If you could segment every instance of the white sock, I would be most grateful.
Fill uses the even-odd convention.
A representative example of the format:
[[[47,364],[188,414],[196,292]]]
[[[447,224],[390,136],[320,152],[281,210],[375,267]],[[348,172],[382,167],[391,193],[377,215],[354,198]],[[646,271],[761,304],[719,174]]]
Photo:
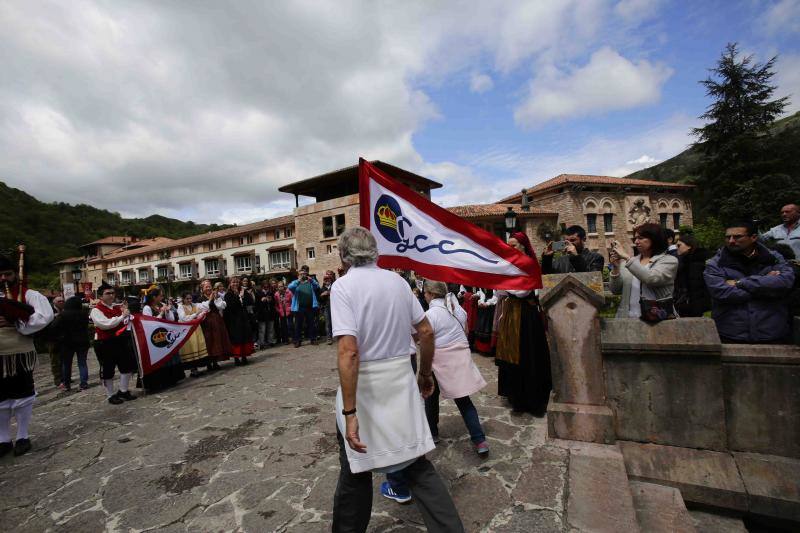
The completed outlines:
[[[0,443],[7,443],[11,442],[10,432],[11,418],[11,408],[4,408],[0,410]]]
[[[119,387],[120,391],[124,393],[128,392],[128,390],[131,378],[131,374],[127,373],[120,373],[120,383]]]
[[[113,380],[114,379],[103,379],[102,382],[103,385],[109,398],[114,395]]]
[[[28,439],[28,428],[32,415],[33,403],[30,403],[22,407],[15,408],[14,413],[17,423],[17,440],[22,439]]]

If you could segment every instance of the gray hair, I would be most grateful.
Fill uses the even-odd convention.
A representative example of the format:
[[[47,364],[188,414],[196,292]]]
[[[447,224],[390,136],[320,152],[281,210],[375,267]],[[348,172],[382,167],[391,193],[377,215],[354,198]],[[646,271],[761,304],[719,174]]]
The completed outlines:
[[[425,280],[424,285],[424,291],[429,293],[434,296],[438,298],[443,298],[449,293],[448,288],[446,283],[439,281]]]
[[[343,262],[348,264],[353,267],[356,267],[376,262],[378,258],[378,254],[377,243],[373,235],[366,229],[359,226],[348,228],[339,238],[337,244],[340,256]]]

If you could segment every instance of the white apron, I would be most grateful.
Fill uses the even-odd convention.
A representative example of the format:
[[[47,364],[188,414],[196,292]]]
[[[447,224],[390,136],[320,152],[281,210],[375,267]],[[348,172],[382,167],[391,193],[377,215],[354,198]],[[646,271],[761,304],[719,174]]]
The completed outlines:
[[[435,348],[432,368],[437,380],[442,397],[446,399],[456,399],[474,394],[486,386],[486,382],[472,359],[471,352],[467,341],[454,343],[448,346]]]
[[[356,404],[360,439],[367,447],[366,453],[358,453],[350,448],[346,440],[344,444],[351,472],[358,473],[379,469],[387,471],[393,466],[409,463],[435,448],[424,410],[424,404],[409,361],[408,354],[388,359],[360,362],[356,398]],[[336,413],[337,425],[343,437],[345,436],[345,417],[341,413],[343,407],[341,386],[338,388],[336,400]]]

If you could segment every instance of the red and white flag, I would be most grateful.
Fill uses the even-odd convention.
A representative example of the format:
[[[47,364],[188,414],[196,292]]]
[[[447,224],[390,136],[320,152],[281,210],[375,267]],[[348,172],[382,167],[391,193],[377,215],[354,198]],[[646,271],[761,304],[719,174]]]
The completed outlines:
[[[379,255],[378,266],[411,270],[426,278],[485,288],[513,290],[532,290],[542,287],[541,273],[538,261],[509,246],[496,236],[468,222],[394,180],[362,158],[359,165],[360,222],[377,240]]]
[[[162,366],[173,357],[188,340],[203,320],[197,320],[189,322],[175,322],[140,314],[137,314],[131,322],[133,329],[140,365],[143,375],[148,375]]]

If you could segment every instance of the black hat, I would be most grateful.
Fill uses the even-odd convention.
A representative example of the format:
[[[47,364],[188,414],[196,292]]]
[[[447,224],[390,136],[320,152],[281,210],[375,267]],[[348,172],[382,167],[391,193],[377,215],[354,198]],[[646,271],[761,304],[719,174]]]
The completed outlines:
[[[104,292],[109,289],[114,290],[114,288],[105,281],[103,281],[97,290],[97,297],[101,297]]]
[[[15,271],[15,266],[11,259],[3,255],[0,255],[0,271]]]

